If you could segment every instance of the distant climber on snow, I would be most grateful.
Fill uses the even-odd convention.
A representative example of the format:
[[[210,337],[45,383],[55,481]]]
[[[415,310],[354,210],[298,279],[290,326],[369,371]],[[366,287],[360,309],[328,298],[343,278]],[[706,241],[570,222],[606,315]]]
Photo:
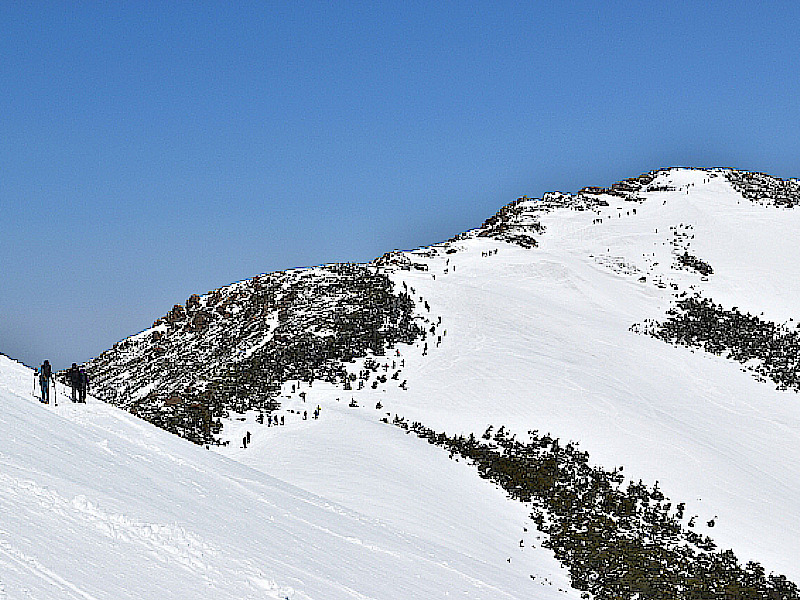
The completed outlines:
[[[82,367],[79,371],[80,378],[79,382],[80,386],[79,391],[79,401],[82,403],[86,403],[86,398],[88,390],[89,381],[89,377],[85,371]]]
[[[72,389],[71,398],[73,403],[79,402],[80,392],[80,383],[81,375],[76,363],[72,363],[72,367],[68,370],[67,375],[68,380]]]
[[[39,381],[41,393],[41,402],[47,404],[49,403],[49,383],[52,377],[52,369],[48,360],[45,360],[39,370]]]

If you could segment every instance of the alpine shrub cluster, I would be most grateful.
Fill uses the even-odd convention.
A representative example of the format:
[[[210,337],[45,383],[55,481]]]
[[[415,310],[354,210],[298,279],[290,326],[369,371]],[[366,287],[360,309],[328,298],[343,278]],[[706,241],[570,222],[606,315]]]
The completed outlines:
[[[798,587],[783,576],[767,575],[760,564],[751,561],[742,567],[731,550],[719,551],[711,539],[692,531],[694,517],[684,526],[684,503],[673,505],[655,485],[630,482],[625,486],[621,467],[610,471],[589,465],[589,456],[572,443],[562,445],[557,438],[530,430],[528,441],[519,441],[502,427],[495,431],[490,426],[479,440],[474,436],[449,436],[395,416],[394,424],[474,464],[482,477],[499,485],[513,498],[533,505],[532,519],[547,538],[544,544],[569,571],[573,588],[583,592],[583,597],[601,600],[795,600],[800,598]]]
[[[675,306],[667,311],[668,319],[662,323],[646,322],[645,326],[634,326],[632,330],[650,335],[671,344],[700,348],[708,352],[743,363],[762,377],[771,379],[780,390],[792,389],[800,392],[800,331],[762,319],[749,313],[743,314],[735,306],[728,311],[708,298],[694,296],[680,299]]]
[[[679,266],[683,268],[692,269],[698,272],[702,275],[707,276],[713,274],[713,269],[710,264],[691,254],[684,250],[683,254],[677,254],[676,260]]]
[[[754,202],[779,207],[792,208],[800,203],[800,181],[793,179],[785,180],[763,173],[730,170],[726,173],[726,177],[735,189],[745,198]]]
[[[663,170],[654,170],[640,175],[636,177],[630,178],[614,183],[609,188],[599,187],[587,187],[582,189],[580,193],[587,194],[616,196],[627,201],[638,201],[643,200],[639,193],[643,192],[669,190],[674,189],[667,186],[657,187],[650,185]]]

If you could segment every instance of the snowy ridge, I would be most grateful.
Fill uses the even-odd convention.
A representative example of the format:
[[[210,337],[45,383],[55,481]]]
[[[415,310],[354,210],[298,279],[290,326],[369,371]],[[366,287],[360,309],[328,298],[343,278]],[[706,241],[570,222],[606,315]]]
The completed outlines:
[[[613,186],[515,201],[477,229],[432,247],[389,253],[366,268],[393,281],[391,297],[408,296],[406,323],[418,325],[424,334],[330,364],[344,368],[344,378],[286,377],[274,391],[272,413],[285,419],[284,427],[263,423],[263,407],[243,406],[220,417],[222,445],[212,449],[249,468],[241,472],[230,460],[202,468],[223,479],[230,473],[269,488],[290,489],[274,505],[298,519],[298,488],[343,515],[426,545],[440,567],[458,565],[451,578],[425,566],[427,587],[417,587],[414,575],[381,587],[372,578],[393,578],[399,561],[384,570],[380,552],[344,557],[328,575],[356,592],[292,584],[303,560],[282,546],[268,548],[285,562],[262,562],[260,549],[249,555],[267,579],[303,597],[464,597],[580,597],[529,518],[530,506],[511,500],[462,461],[389,425],[395,415],[448,434],[481,434],[489,424],[520,435],[534,429],[565,441],[578,441],[594,463],[609,469],[621,465],[628,480],[656,483],[671,501],[684,503],[698,535],[710,535],[721,549],[732,548],[740,561],[759,561],[765,569],[800,581],[800,396],[754,377],[739,362],[637,333],[634,324],[664,320],[682,297],[704,297],[728,311],[735,307],[785,331],[800,314],[800,249],[795,242],[800,213],[782,208],[792,186],[767,179],[753,201],[737,186],[747,176],[731,169],[672,169],[658,170]],[[138,451],[137,469],[167,460],[192,473],[214,454],[160,432]],[[71,502],[81,494],[106,515],[122,515],[131,523],[170,525],[185,520],[126,510],[127,497],[116,511],[94,493],[59,494]],[[193,521],[183,545],[208,545],[227,559],[230,537],[208,534],[204,518],[217,519],[224,509]],[[296,331],[327,331],[307,309],[318,290],[303,293],[300,269],[295,272],[303,312]],[[294,542],[317,557],[316,522],[292,532]],[[246,311],[230,308],[233,325],[280,322],[265,313],[242,319]],[[272,339],[256,326],[240,352],[272,346]],[[173,313],[184,344],[195,319]],[[106,458],[115,447],[110,437],[87,447]],[[394,558],[416,563],[418,554],[404,548]],[[336,315],[338,301],[332,298],[321,315]],[[135,340],[145,340],[167,325],[161,323]],[[242,281],[230,290],[256,289],[257,284]],[[138,376],[132,362],[119,381]],[[183,497],[187,489],[165,491],[166,497]],[[200,487],[208,503],[215,486]],[[37,422],[24,431],[50,431]],[[276,575],[288,567],[294,573],[288,579]],[[137,423],[124,413],[114,421]],[[317,406],[322,410],[318,420],[309,416]],[[107,426],[105,415],[90,426]],[[250,531],[242,514],[239,531]],[[192,338],[201,347],[205,335]],[[349,535],[339,539],[349,549]],[[339,551],[331,540],[326,550]]]
[[[404,528],[414,528],[414,520],[385,490],[359,487],[364,473],[346,464],[356,447],[325,457],[322,472],[297,466],[314,459],[319,440],[356,432],[359,419],[397,414],[446,433],[479,434],[490,424],[521,434],[533,428],[582,445],[595,463],[609,468],[622,464],[628,478],[658,485],[673,502],[684,502],[699,534],[710,535],[721,549],[732,548],[741,561],[760,561],[768,571],[800,579],[795,556],[800,555],[798,520],[800,409],[797,396],[755,379],[733,361],[672,346],[630,331],[631,326],[648,318],[662,318],[681,295],[701,292],[720,302],[783,322],[800,314],[797,268],[800,258],[792,233],[800,226],[800,214],[746,201],[731,184],[726,169],[672,169],[656,172],[635,197],[595,193],[598,202],[585,211],[566,205],[539,211],[542,201],[527,200],[513,205],[529,207],[545,232],[526,231],[538,240],[535,250],[502,242],[489,235],[469,234],[442,244],[393,256],[398,266],[392,278],[415,290],[414,301],[425,300],[440,321],[441,346],[432,344],[424,357],[422,341],[402,351],[409,390],[344,390],[324,387],[309,389],[305,402],[284,390],[283,410],[321,405],[323,418],[304,434],[255,427],[249,417],[240,427],[254,432],[253,448],[222,450],[239,460],[337,500],[367,514],[376,514],[374,506],[391,506],[390,517]],[[360,407],[348,410],[341,405],[352,396]],[[414,486],[418,474],[408,475],[408,486]],[[697,258],[687,267],[684,254]],[[372,408],[380,400],[383,413]],[[341,485],[344,472],[351,484]]]
[[[568,209],[580,211],[591,210],[609,206],[609,200],[640,201],[644,199],[641,192],[652,191],[671,191],[671,187],[664,185],[651,185],[656,178],[669,170],[657,170],[613,184],[610,188],[594,187],[587,187],[574,194],[557,191],[547,192],[540,198],[521,197],[503,207],[494,215],[485,221],[479,228],[460,234],[450,241],[456,241],[473,237],[488,237],[530,248],[537,246],[536,235],[544,233],[545,229],[539,218],[540,214],[559,209]]]
[[[726,176],[736,190],[746,199],[760,203],[779,207],[792,208],[800,203],[800,182],[796,179],[785,180],[762,173],[744,172],[731,169],[725,172]]]

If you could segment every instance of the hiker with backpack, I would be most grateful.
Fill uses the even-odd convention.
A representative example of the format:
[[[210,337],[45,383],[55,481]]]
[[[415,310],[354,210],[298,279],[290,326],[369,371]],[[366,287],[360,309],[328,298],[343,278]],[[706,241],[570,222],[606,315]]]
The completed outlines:
[[[76,363],[72,363],[71,367],[67,373],[67,377],[72,389],[71,399],[73,403],[79,402],[80,394],[80,385],[81,375]]]
[[[87,373],[85,371],[82,367],[79,371],[80,377],[79,401],[82,403],[86,403],[86,398],[88,390],[89,380]]]
[[[49,403],[49,383],[52,378],[52,369],[48,360],[45,359],[39,370],[39,381],[41,393],[41,402],[47,404]]]

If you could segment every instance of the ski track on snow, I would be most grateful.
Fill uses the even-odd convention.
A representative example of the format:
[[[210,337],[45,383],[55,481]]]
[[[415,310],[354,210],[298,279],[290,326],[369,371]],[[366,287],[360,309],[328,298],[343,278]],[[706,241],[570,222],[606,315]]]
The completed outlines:
[[[43,565],[34,557],[25,554],[16,549],[6,540],[0,538],[0,554],[7,560],[6,566],[16,565],[29,572],[46,583],[58,589],[60,598],[79,598],[85,600],[100,600],[99,598],[88,593]],[[2,582],[0,582],[0,598],[5,598],[6,596]]]
[[[108,538],[140,547],[140,551],[144,551],[164,562],[174,563],[200,577],[205,576],[210,569],[205,561],[205,556],[214,557],[219,555],[218,550],[192,533],[179,526],[135,521],[121,514],[107,513],[83,495],[79,495],[69,499],[32,481],[19,479],[0,473],[0,483],[8,493],[22,495],[27,505],[37,504],[45,511],[58,515],[61,519],[76,522],[76,527],[96,529]]]

